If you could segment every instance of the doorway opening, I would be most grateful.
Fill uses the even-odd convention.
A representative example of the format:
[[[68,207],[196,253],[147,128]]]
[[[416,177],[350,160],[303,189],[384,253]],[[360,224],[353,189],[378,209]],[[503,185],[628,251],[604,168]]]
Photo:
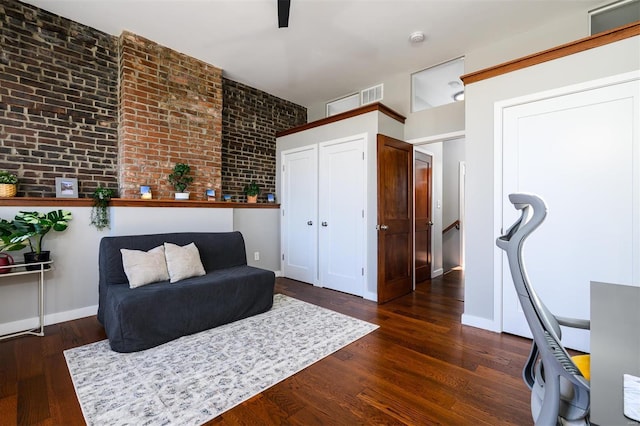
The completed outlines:
[[[411,141],[414,145],[415,165],[415,219],[414,224],[415,234],[415,282],[420,283],[425,277],[419,273],[419,269],[426,263],[425,254],[421,246],[420,239],[428,234],[423,229],[423,225],[430,222],[429,261],[430,275],[427,279],[436,277],[455,271],[457,276],[463,281],[464,259],[464,229],[465,145],[464,131]],[[422,154],[431,157],[429,201],[430,212],[428,221],[424,221],[420,211],[421,199],[427,199],[420,187],[421,172]]]
[[[432,234],[431,229],[433,225],[432,216],[432,169],[433,159],[431,155],[418,151],[414,152],[414,195],[415,199],[414,218],[414,250],[415,280],[416,284],[426,280],[431,279],[432,249]]]

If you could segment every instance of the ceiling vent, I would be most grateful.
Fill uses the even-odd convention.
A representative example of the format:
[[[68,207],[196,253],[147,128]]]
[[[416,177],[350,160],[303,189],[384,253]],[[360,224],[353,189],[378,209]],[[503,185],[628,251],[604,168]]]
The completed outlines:
[[[383,100],[383,83],[375,86],[365,89],[361,91],[361,105],[364,105]]]

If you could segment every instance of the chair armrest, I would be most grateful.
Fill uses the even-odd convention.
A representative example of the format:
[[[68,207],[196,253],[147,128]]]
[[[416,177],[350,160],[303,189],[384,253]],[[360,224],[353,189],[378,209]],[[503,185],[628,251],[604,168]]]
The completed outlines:
[[[560,325],[569,327],[573,328],[586,329],[590,329],[590,320],[579,319],[563,317],[557,316],[556,319]]]

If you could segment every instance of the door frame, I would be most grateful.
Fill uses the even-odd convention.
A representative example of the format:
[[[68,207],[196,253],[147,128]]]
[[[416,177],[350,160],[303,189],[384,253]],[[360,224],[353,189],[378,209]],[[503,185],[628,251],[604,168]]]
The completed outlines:
[[[458,179],[459,177],[459,196],[458,203],[459,209],[458,216],[460,221],[459,230],[460,258],[461,268],[465,270],[465,226],[466,222],[465,213],[465,202],[466,180],[466,160],[459,162]]]
[[[494,119],[494,165],[493,170],[494,178],[493,219],[494,235],[503,235],[502,224],[504,220],[503,215],[503,141],[504,137],[503,130],[503,111],[508,108],[523,104],[536,102],[551,98],[582,92],[633,81],[640,80],[640,71],[633,71],[612,76],[535,93],[501,101],[495,103],[493,115]],[[494,244],[493,265],[494,296],[493,305],[493,320],[471,321],[463,319],[463,323],[470,324],[496,332],[503,332],[503,251]]]

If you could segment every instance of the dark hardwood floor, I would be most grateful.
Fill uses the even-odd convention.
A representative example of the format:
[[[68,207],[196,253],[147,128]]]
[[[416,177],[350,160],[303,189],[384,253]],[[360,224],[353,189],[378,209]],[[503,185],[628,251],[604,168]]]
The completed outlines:
[[[460,325],[460,317],[463,310],[461,272],[454,271],[444,276],[419,284],[414,293],[380,306],[360,298],[282,278],[277,279],[276,291],[377,324],[379,329],[212,420],[209,424],[249,425],[270,424],[319,425],[394,424],[426,425],[530,425],[529,391],[521,379],[521,370],[529,351],[529,340],[504,334],[499,334]],[[103,339],[105,335],[95,316],[45,327],[46,337],[21,337],[0,342],[0,425],[66,425],[85,424],[66,365],[62,350]]]

